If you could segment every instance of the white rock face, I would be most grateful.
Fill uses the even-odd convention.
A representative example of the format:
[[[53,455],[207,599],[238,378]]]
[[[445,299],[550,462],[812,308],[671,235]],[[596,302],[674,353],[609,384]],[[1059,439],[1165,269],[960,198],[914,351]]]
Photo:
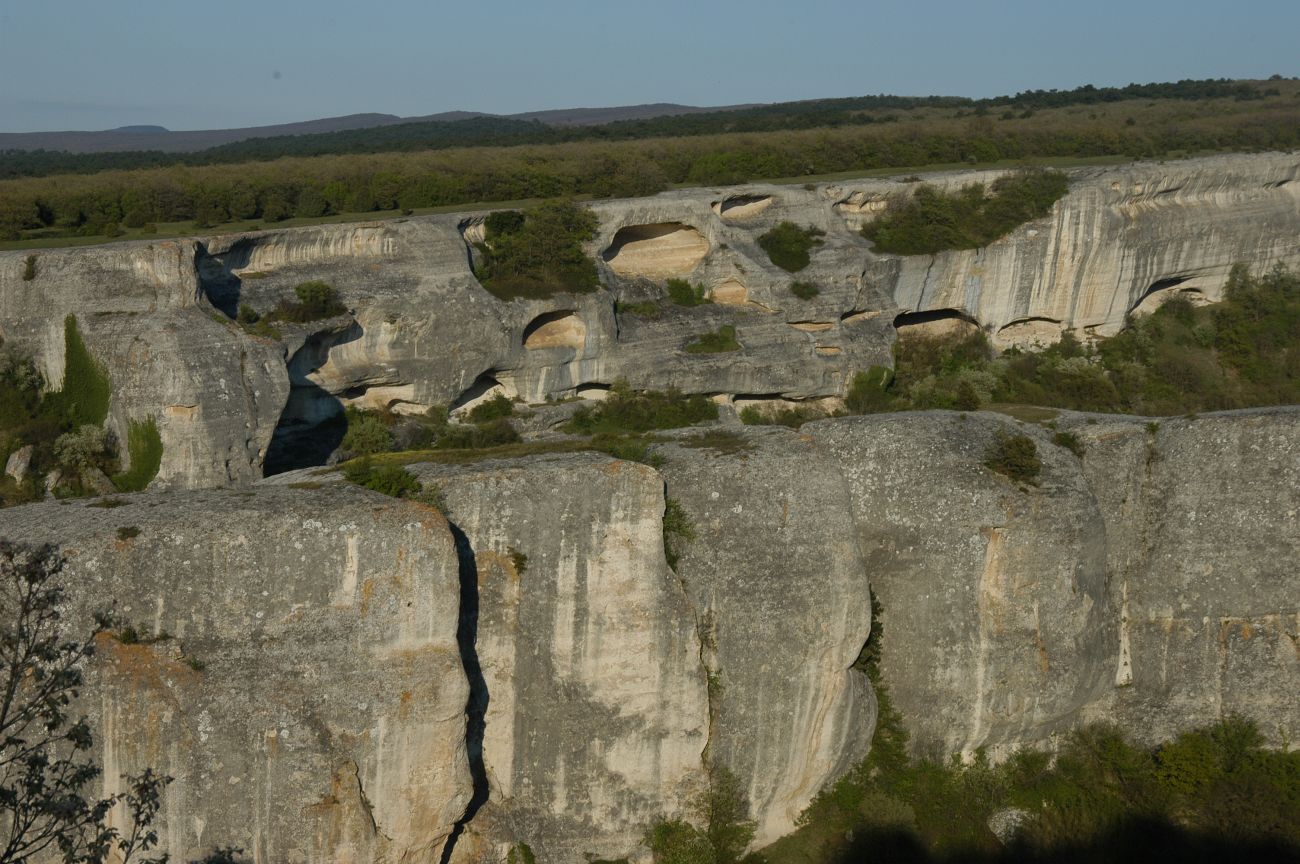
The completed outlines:
[[[461,534],[462,566],[473,566],[477,587],[477,660],[482,669],[484,701],[483,769],[488,783],[487,806],[472,819],[463,855],[474,841],[485,851],[527,842],[541,862],[621,858],[636,854],[646,827],[661,816],[677,816],[699,787],[709,730],[709,707],[694,610],[681,585],[665,562],[662,543],[663,481],[648,466],[588,454],[450,468],[416,466],[420,478],[442,486],[451,520]]]
[[[853,528],[848,493],[837,466],[804,437],[787,430],[750,430],[744,434],[749,446],[731,454],[687,446],[663,447],[668,495],[676,501],[690,524],[693,537],[671,539],[680,556],[678,571],[698,610],[713,701],[711,757],[738,777],[757,825],[756,846],[766,845],[794,829],[795,820],[818,792],[865,756],[875,724],[876,702],[865,674],[852,668],[871,630],[871,611],[866,569]]]
[[[255,494],[223,491],[136,495],[112,509],[49,503],[4,511],[3,535],[14,540],[57,542],[68,559],[67,584],[78,622],[115,600],[117,613],[144,634],[169,633],[171,638],[150,644],[123,644],[106,634],[98,638],[87,703],[107,792],[116,790],[121,775],[151,767],[176,779],[165,791],[159,847],[175,860],[195,860],[219,846],[236,845],[259,861],[340,862],[435,861],[471,796],[464,713],[469,688],[456,641],[459,576],[455,546],[446,522],[436,511],[345,486],[315,491],[266,487]]]
[[[1036,321],[1099,336],[1114,335],[1123,325],[1125,316],[1152,290],[1196,291],[1206,300],[1217,300],[1232,265],[1242,261],[1259,273],[1278,263],[1300,264],[1300,159],[1293,155],[1225,156],[1158,164],[1142,163],[1120,167],[1071,170],[1071,190],[1047,218],[1021,227],[983,249],[904,258],[892,285],[898,304],[912,310],[955,309],[969,314],[994,332],[994,343],[1017,344],[1020,321]],[[952,185],[966,181],[966,175],[954,175]]]

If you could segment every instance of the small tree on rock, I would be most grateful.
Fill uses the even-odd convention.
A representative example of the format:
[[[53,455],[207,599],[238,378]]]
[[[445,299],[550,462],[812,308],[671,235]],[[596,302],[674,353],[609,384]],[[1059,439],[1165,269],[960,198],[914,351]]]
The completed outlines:
[[[57,860],[70,864],[100,864],[110,859],[119,864],[162,864],[167,857],[141,858],[158,844],[157,833],[150,828],[161,803],[161,791],[171,779],[148,769],[138,775],[124,778],[126,791],[98,799],[88,789],[102,771],[91,756],[93,737],[85,716],[75,719],[69,712],[83,684],[83,667],[94,652],[94,636],[114,623],[107,615],[96,616],[96,629],[84,637],[69,637],[61,612],[68,600],[59,582],[65,560],[50,546],[28,546],[0,540],[0,767],[0,863]],[[121,802],[130,818],[125,831],[107,824],[109,812]]]

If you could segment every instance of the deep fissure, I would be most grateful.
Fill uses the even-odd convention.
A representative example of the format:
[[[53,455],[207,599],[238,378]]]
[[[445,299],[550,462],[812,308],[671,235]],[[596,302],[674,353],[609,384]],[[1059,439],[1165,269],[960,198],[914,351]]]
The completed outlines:
[[[478,572],[474,553],[468,537],[460,527],[449,521],[448,525],[456,545],[459,583],[459,617],[456,636],[458,650],[469,685],[469,692],[466,704],[466,747],[472,784],[471,797],[462,816],[455,824],[444,846],[440,864],[450,863],[456,843],[479,810],[488,801],[489,787],[483,753],[487,709],[490,698],[477,651],[479,608]]]

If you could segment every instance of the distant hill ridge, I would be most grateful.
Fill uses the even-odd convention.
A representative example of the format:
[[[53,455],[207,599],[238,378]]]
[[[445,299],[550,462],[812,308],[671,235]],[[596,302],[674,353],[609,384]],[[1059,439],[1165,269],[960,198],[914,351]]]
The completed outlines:
[[[613,122],[753,107],[749,105],[702,107],[663,103],[625,106],[557,109],[500,115],[469,111],[451,111],[413,117],[404,117],[383,113],[363,113],[291,123],[229,129],[174,131],[155,125],[134,125],[99,131],[67,131],[0,133],[0,150],[32,151],[43,150],[85,153],[119,152],[147,150],[176,153],[195,152],[222,145],[257,138],[324,133],[371,128],[407,123],[450,122],[480,117],[540,122],[558,126],[596,125]]]

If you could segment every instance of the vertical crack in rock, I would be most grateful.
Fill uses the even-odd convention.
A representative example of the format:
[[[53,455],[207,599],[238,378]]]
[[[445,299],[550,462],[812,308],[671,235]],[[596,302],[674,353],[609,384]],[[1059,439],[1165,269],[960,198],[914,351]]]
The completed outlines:
[[[484,740],[489,694],[477,651],[479,608],[478,572],[473,550],[465,532],[449,520],[449,527],[456,545],[459,577],[459,620],[456,637],[458,649],[469,686],[469,693],[466,705],[466,746],[472,783],[472,793],[463,815],[455,824],[445,844],[441,858],[441,864],[450,862],[456,844],[466,826],[488,799],[489,787],[483,753]]]

